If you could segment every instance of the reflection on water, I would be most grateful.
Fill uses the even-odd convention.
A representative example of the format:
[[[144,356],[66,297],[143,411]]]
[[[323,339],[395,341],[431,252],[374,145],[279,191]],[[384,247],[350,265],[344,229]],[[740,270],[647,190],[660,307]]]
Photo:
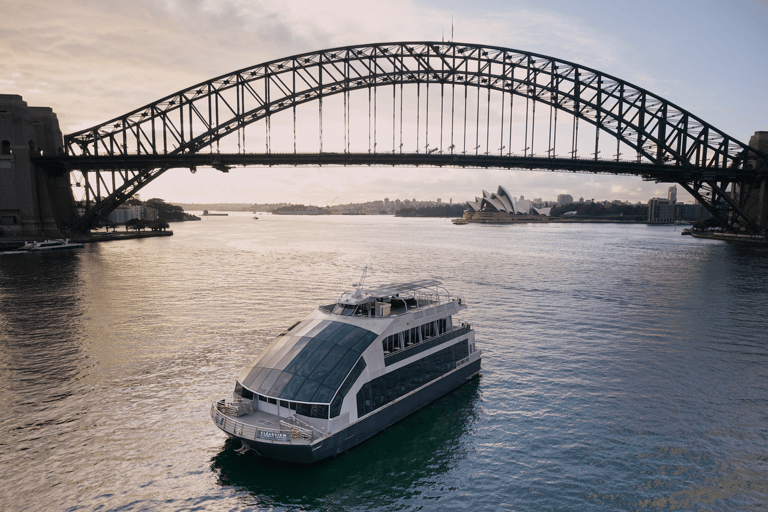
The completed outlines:
[[[87,364],[82,360],[86,357],[82,352],[82,321],[83,311],[80,273],[81,261],[76,253],[67,253],[9,255],[0,259],[0,325],[0,343],[4,349],[0,352],[0,363],[8,393],[3,393],[0,403],[11,410],[24,410],[38,403],[60,399],[72,392],[72,383]]]
[[[462,438],[473,430],[480,408],[479,378],[473,380],[372,438],[345,453],[314,465],[299,466],[256,458],[249,454],[242,456],[234,453],[240,442],[227,440],[219,454],[213,459],[212,468],[217,474],[220,485],[234,486],[247,492],[249,497],[243,499],[248,505],[267,508],[276,505],[301,509],[346,510],[350,507],[374,508],[385,502],[399,502],[424,493],[424,486],[434,482],[443,474],[455,469],[460,461],[466,458],[469,448]]]

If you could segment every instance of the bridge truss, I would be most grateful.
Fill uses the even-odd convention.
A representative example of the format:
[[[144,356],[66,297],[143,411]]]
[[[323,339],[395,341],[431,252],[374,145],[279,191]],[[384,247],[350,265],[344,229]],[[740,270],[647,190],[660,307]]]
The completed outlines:
[[[61,166],[72,174],[73,186],[83,187],[86,212],[71,228],[87,229],[105,218],[112,210],[170,168],[212,167],[225,172],[235,165],[359,165],[444,166],[540,169],[638,175],[642,179],[681,184],[727,228],[758,230],[762,229],[748,213],[751,192],[768,178],[768,156],[736,140],[687,111],[646,90],[596,70],[554,58],[512,49],[451,42],[400,42],[343,47],[302,54],[249,67],[203,82],[99,125],[65,136],[65,156],[39,158],[41,164]],[[246,152],[246,146],[263,148],[256,152]]]

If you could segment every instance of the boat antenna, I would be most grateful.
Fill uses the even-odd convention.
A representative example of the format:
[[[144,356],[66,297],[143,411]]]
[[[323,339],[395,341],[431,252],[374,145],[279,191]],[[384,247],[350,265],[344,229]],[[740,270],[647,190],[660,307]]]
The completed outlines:
[[[367,264],[364,268],[361,278],[357,286],[355,296],[361,296],[367,272]]]

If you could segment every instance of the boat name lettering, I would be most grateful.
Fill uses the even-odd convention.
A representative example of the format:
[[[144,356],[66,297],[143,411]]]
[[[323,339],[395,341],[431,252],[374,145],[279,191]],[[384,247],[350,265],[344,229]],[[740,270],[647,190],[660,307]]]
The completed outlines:
[[[281,441],[289,441],[290,437],[289,433],[285,432],[265,431],[261,430],[257,430],[257,438],[262,439],[274,440]]]

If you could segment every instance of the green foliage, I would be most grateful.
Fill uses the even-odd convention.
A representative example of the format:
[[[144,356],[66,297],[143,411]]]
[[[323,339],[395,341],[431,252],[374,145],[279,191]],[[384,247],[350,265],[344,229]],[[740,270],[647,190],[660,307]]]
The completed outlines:
[[[132,198],[126,201],[126,204],[133,206],[144,206],[158,210],[159,219],[167,222],[168,221],[200,220],[199,218],[185,212],[184,211],[183,207],[165,202],[163,199],[157,198],[153,198],[143,202],[134,198]]]
[[[184,212],[183,207],[167,203],[162,199],[157,198],[153,198],[148,200],[144,204],[144,206],[150,207],[155,209],[162,214],[164,213],[169,214],[178,214]]]
[[[131,228],[137,231],[141,231],[141,230],[146,228],[148,224],[146,220],[134,218],[127,221],[125,225],[127,229]]]
[[[623,205],[586,202],[584,203],[574,203],[557,207],[553,207],[550,213],[551,217],[559,217],[568,212],[577,212],[575,217],[587,218],[604,217],[621,217],[640,219],[646,219],[648,214],[648,205]]]
[[[699,230],[711,230],[716,229],[721,227],[720,223],[719,223],[715,218],[711,217],[707,219],[700,219],[695,221],[692,228]]]
[[[276,208],[271,211],[271,212],[276,214],[280,212],[286,212],[301,211],[306,210],[306,207],[302,204],[298,204],[296,205],[292,205],[281,207]]]

